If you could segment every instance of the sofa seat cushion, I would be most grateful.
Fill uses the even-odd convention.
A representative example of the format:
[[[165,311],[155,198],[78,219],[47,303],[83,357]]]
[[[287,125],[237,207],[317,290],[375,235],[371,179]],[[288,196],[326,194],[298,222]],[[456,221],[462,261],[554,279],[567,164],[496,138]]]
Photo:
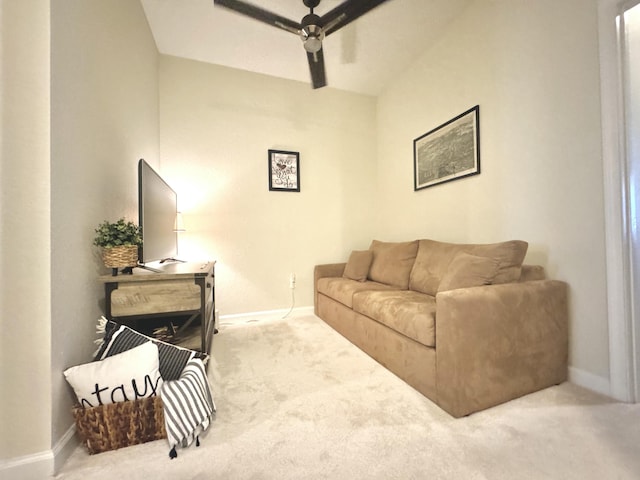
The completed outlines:
[[[353,293],[353,310],[375,320],[400,333],[430,348],[435,346],[435,314],[436,308],[435,297],[409,290],[395,291],[384,290],[380,291],[368,291]]]
[[[353,308],[353,295],[357,292],[365,290],[393,290],[398,288],[387,285],[371,281],[362,282],[347,278],[341,277],[326,277],[318,279],[317,285],[317,291],[337,301],[350,308]]]
[[[410,276],[409,289],[435,296],[437,293],[440,282],[446,273],[452,260],[461,252],[476,256],[494,258],[498,263],[498,269],[491,283],[496,284],[508,283],[516,281],[520,278],[522,265],[528,246],[527,242],[515,240],[491,244],[456,244],[424,239],[419,241],[418,252]]]

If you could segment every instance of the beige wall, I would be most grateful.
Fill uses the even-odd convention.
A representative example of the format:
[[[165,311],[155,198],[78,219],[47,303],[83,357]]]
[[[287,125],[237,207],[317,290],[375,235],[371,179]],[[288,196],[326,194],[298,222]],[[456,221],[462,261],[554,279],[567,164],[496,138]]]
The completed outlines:
[[[386,200],[379,204],[378,235],[394,239],[425,237],[462,242],[489,242],[518,238],[530,242],[527,262],[544,264],[550,276],[569,282],[571,316],[570,365],[605,382],[609,377],[605,269],[603,194],[600,129],[598,43],[596,0],[514,0],[478,0],[451,24],[446,34],[378,99],[378,197]],[[478,103],[480,107],[481,153],[481,175],[414,192],[412,188],[413,162],[413,139]]]
[[[127,0],[52,0],[51,119],[51,198],[52,300],[51,369],[53,422],[51,426],[54,446],[72,423],[70,412],[72,396],[61,373],[66,367],[91,360],[96,321],[102,313],[103,286],[96,281],[96,276],[107,272],[98,256],[98,249],[92,245],[95,226],[104,219],[115,220],[123,215],[137,222],[137,160],[142,157],[159,155],[157,51],[140,2]]]
[[[33,0],[1,3],[1,57],[0,265],[0,385],[0,431],[7,432],[0,444],[0,470],[5,459],[34,455],[54,448],[70,425],[71,396],[60,374],[64,368],[90,359],[96,317],[101,313],[102,288],[94,278],[104,271],[91,244],[95,225],[103,219],[136,215],[136,160],[144,156],[177,189],[188,230],[181,238],[181,256],[218,258],[217,305],[223,315],[286,308],[290,305],[289,272],[297,273],[296,305],[311,306],[312,265],[346,259],[350,249],[367,247],[372,237],[388,240],[427,237],[453,241],[495,241],[517,237],[531,242],[527,261],[545,265],[550,275],[571,284],[571,366],[607,382],[608,366],[596,11],[595,0],[478,0],[450,25],[449,31],[377,99],[328,89],[312,92],[307,85],[158,55],[139,3],[128,0]],[[412,139],[476,104],[480,104],[482,174],[413,193]],[[266,156],[269,147],[301,151],[302,193],[268,192]],[[29,338],[28,362],[14,362],[26,350],[14,338]],[[51,49],[51,90],[49,98],[49,53]],[[40,396],[31,395],[34,380]],[[51,42],[49,38],[49,4],[51,8]]]
[[[168,183],[176,190],[187,230],[180,238],[180,256],[189,259],[217,259],[216,301],[221,316],[290,308],[289,273],[297,275],[296,306],[312,306],[312,274],[314,263],[345,260],[352,248],[368,248],[372,230],[376,148],[375,98],[329,89],[313,91],[308,84],[279,79],[162,55],[160,63],[160,101],[161,160],[154,163]],[[268,149],[280,149],[300,152],[301,193],[268,191]]]
[[[47,451],[51,446],[51,414],[50,347],[50,243],[49,86],[49,0],[24,2],[3,2],[0,8],[0,244],[0,433],[0,477],[6,478],[2,472],[3,461],[33,453]]]

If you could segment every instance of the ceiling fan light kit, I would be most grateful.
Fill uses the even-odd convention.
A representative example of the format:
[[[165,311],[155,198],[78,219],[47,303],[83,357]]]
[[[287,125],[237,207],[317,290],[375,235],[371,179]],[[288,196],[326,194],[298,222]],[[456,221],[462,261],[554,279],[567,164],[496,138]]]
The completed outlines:
[[[299,23],[241,0],[213,0],[215,5],[225,8],[297,35],[301,38],[307,55],[311,77],[311,84],[314,89],[327,86],[322,43],[325,37],[350,23],[379,5],[390,0],[347,0],[322,16],[315,15],[314,9],[320,4],[320,0],[302,0],[304,5],[311,10]]]
[[[302,21],[302,28],[300,34],[304,47],[307,52],[316,53],[322,48],[322,42],[326,36],[320,24],[320,17],[314,14],[309,14],[304,17]]]

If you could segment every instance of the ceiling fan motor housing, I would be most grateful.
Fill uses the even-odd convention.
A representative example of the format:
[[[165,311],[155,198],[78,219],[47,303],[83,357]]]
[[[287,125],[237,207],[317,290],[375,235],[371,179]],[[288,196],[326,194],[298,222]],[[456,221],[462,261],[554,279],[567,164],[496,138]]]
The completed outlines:
[[[318,6],[320,2],[320,0],[303,0],[304,5],[309,8],[312,9]]]
[[[322,47],[322,42],[325,36],[325,34],[320,24],[320,17],[312,13],[307,15],[303,18],[301,23],[302,27],[300,34],[303,41],[304,47],[307,52],[314,53],[318,52]],[[305,0],[305,4],[308,2]]]

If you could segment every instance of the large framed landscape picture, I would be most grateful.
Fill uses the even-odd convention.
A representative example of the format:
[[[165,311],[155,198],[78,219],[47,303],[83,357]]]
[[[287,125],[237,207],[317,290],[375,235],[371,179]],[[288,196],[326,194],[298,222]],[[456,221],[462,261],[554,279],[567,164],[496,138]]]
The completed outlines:
[[[450,181],[480,173],[479,138],[479,105],[472,108],[430,131],[414,140],[414,187],[415,191]]]

